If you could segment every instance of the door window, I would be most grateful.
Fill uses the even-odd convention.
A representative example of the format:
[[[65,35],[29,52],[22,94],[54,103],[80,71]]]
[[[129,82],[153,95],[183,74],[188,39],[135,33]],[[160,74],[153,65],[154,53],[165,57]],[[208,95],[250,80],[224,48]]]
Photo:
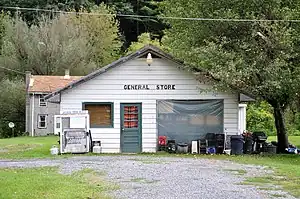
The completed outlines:
[[[124,128],[138,128],[138,115],[139,113],[138,106],[124,106]]]

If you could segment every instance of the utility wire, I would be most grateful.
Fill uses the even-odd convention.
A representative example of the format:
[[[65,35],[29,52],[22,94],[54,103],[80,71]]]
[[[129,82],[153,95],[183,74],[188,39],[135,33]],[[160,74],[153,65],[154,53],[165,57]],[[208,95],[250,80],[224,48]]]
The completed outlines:
[[[169,16],[171,17],[165,16],[152,16],[140,15],[120,14],[106,14],[96,13],[76,12],[63,11],[57,10],[53,10],[36,8],[32,8],[14,7],[0,6],[0,8],[21,11],[38,11],[55,13],[70,14],[84,15],[99,16],[109,16],[126,17],[145,18],[158,19],[156,18],[163,19],[181,20],[196,21],[211,21],[232,22],[290,22],[299,23],[300,19],[272,19],[242,19],[222,18],[204,18],[184,17],[177,17]]]
[[[12,69],[0,66],[0,68],[10,71],[21,74],[24,74],[22,75],[26,74],[26,73]]]
[[[26,73],[12,69],[0,66],[0,68],[10,71],[24,75],[26,75]],[[50,85],[48,85],[49,88],[51,92],[55,90],[56,88]],[[44,82],[36,79],[35,77],[34,80],[36,82],[38,82],[44,84]]]

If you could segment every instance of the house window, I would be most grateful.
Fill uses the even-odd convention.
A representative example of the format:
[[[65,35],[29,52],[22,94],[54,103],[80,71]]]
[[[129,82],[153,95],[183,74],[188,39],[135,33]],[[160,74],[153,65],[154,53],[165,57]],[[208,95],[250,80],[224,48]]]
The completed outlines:
[[[60,128],[60,123],[58,121],[56,124],[56,128]]]
[[[39,106],[47,106],[47,103],[44,98],[44,95],[39,95]]]
[[[38,115],[38,128],[47,128],[47,115]]]
[[[88,110],[88,111],[90,118],[90,127],[95,128],[101,128],[105,127],[112,128],[113,126],[113,103],[83,103],[83,110]]]

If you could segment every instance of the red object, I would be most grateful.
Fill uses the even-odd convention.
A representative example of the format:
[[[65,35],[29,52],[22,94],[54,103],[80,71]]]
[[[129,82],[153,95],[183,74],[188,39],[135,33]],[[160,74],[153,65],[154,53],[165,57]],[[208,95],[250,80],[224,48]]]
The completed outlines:
[[[167,142],[167,137],[165,136],[159,136],[159,141],[158,141],[160,146],[166,146]]]

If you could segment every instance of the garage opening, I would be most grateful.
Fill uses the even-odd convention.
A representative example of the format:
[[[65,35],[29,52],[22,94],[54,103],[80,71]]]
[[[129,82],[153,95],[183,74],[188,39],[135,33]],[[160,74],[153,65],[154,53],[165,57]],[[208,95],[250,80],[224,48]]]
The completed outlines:
[[[158,103],[158,136],[167,136],[167,140],[176,140],[176,142],[182,142],[189,143],[194,140],[203,139],[207,133],[217,133],[215,134],[223,133],[223,115],[224,109],[223,100],[195,100],[191,101],[181,100],[159,100]]]

